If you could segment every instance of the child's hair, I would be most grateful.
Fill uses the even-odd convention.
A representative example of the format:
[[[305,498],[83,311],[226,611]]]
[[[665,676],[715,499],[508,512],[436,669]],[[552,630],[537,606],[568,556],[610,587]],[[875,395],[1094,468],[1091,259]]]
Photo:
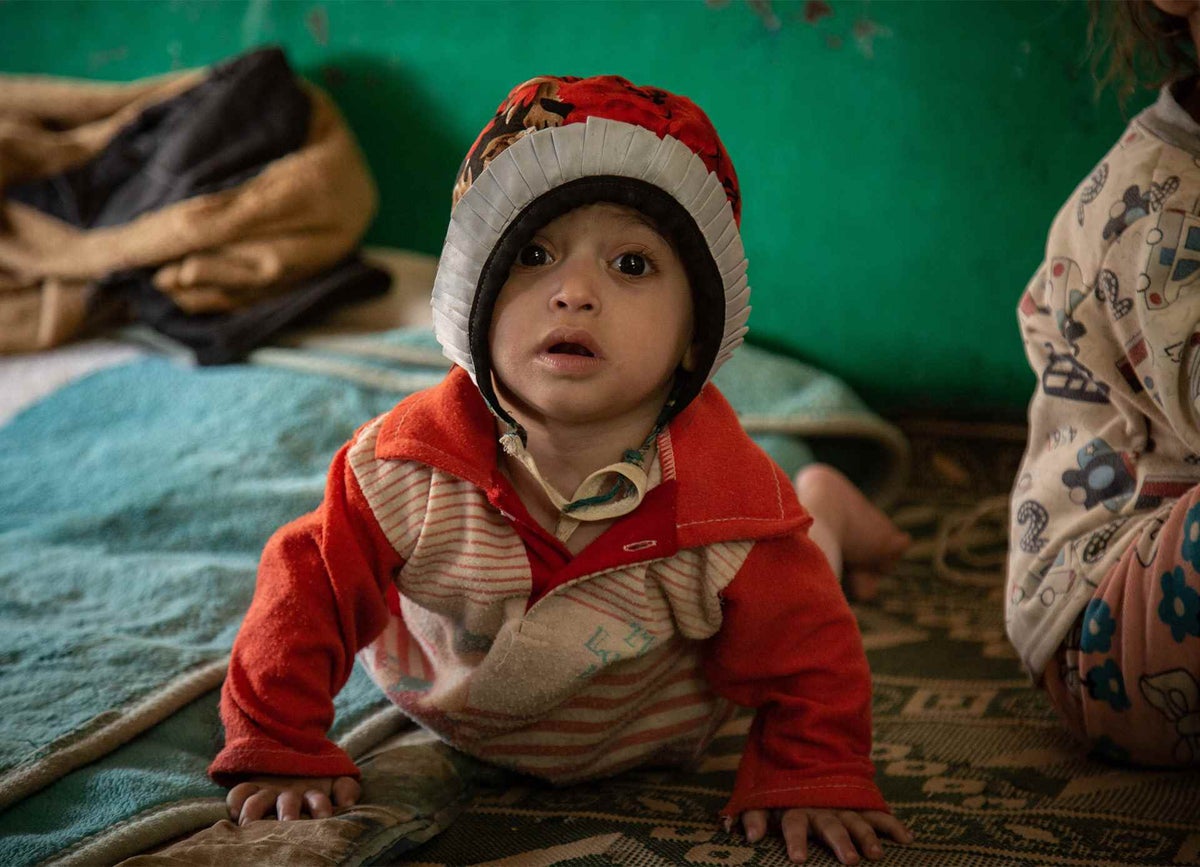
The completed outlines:
[[[1147,0],[1089,0],[1090,16],[1088,35],[1092,73],[1095,78],[1097,95],[1108,85],[1113,84],[1122,107],[1140,85],[1146,88],[1156,88],[1167,82],[1194,74],[1199,70],[1187,19],[1165,13]]]

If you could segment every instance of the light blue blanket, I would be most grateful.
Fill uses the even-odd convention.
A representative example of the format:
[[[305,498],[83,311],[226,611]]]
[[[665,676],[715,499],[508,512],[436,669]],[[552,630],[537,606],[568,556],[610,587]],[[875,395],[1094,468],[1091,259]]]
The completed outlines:
[[[197,369],[155,357],[100,372],[59,391],[0,428],[0,810],[0,863],[8,865],[74,857],[81,862],[111,860],[216,820],[223,792],[204,778],[204,767],[220,742],[215,695],[233,637],[252,593],[257,556],[273,529],[319,503],[329,458],[360,424],[392,406],[401,394],[438,381],[444,369],[428,331],[396,331],[368,340],[259,351],[253,365]],[[840,383],[805,366],[746,346],[717,379],[749,428],[789,471],[830,445],[840,448],[842,465],[864,485],[893,490],[905,459],[903,440]],[[339,700],[336,733],[361,746],[395,729],[396,719],[360,672]]]

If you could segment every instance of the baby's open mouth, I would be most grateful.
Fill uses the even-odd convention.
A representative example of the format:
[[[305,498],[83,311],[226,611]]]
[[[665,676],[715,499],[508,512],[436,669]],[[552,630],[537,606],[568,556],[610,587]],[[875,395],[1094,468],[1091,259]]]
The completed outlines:
[[[581,344],[568,342],[560,342],[549,347],[548,352],[551,354],[565,354],[582,356],[587,357],[595,357],[594,353]]]

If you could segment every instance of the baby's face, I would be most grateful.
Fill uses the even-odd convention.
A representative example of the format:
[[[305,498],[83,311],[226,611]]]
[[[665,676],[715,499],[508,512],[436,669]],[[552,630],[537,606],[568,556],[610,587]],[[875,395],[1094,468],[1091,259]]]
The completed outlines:
[[[651,425],[666,400],[678,365],[689,366],[693,333],[693,304],[685,269],[672,247],[638,211],[619,205],[603,203],[579,207],[545,225],[518,255],[494,309],[488,344],[500,402],[528,420],[582,424],[646,416]]]

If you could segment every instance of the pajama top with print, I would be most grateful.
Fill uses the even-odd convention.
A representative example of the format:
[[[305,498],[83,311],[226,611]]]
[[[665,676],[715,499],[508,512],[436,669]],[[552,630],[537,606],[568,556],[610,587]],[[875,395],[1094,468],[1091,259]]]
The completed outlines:
[[[1180,107],[1168,85],[1155,104],[1136,116],[1119,140],[1058,213],[1048,236],[1045,258],[1019,302],[1018,315],[1026,352],[1039,381],[1029,409],[1029,444],[1012,491],[1006,622],[1008,634],[1028,671],[1037,679],[1082,612],[1102,578],[1133,545],[1142,564],[1149,564],[1156,550],[1157,532],[1174,502],[1200,481],[1200,141],[1200,126]]]

